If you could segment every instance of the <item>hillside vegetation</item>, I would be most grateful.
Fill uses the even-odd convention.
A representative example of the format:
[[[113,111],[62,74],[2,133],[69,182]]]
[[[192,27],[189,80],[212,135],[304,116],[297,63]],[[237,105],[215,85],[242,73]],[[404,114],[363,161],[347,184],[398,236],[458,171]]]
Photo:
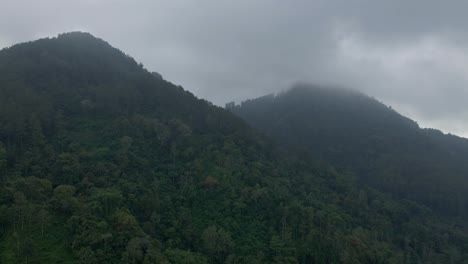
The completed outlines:
[[[276,96],[272,95],[244,102],[230,110],[247,120],[252,125],[283,144],[313,153],[315,157],[332,163],[336,166],[355,172],[363,185],[369,185],[392,194],[396,197],[416,201],[429,207],[443,215],[467,218],[468,210],[468,140],[451,135],[445,135],[436,130],[422,129],[414,122],[374,99],[352,90],[303,85],[299,85],[288,91]]]
[[[361,176],[356,172],[334,168],[328,163],[307,154],[284,151],[233,114],[207,102],[149,72],[127,55],[87,33],[74,32],[13,46],[0,52],[0,263],[324,263],[465,263],[468,258],[468,232],[462,218],[442,217],[424,203],[380,191],[375,187],[360,184]],[[417,126],[407,121],[409,132]]]

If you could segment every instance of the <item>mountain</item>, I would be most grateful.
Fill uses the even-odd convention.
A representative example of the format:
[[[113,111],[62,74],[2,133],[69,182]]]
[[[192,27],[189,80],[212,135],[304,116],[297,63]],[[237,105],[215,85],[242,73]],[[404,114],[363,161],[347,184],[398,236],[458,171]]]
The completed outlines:
[[[401,198],[417,201],[445,215],[468,217],[468,167],[466,161],[468,157],[468,140],[451,135],[445,135],[439,131],[419,128],[417,123],[403,116],[376,100],[353,90],[306,85],[299,85],[279,95],[270,95],[246,101],[237,106],[231,104],[229,109],[246,120],[252,125],[283,144],[312,152],[316,158],[323,159],[339,167],[353,172],[363,183]]]
[[[354,175],[301,152],[287,152],[235,115],[195,96],[146,69],[129,56],[87,33],[74,32],[12,46],[0,51],[0,263],[462,263],[468,257],[468,234],[465,220],[448,216],[441,217],[429,208],[412,200],[399,198],[370,187],[363,187]],[[415,125],[408,121],[408,130]]]

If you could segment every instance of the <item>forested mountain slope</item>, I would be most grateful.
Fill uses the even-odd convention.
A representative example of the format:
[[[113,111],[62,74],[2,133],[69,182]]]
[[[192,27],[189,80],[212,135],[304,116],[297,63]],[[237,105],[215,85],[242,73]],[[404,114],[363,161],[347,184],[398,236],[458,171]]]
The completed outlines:
[[[0,52],[0,263],[464,263],[468,255],[468,233],[464,222],[453,218],[440,218],[428,208],[409,200],[395,198],[371,188],[360,188],[352,174],[344,173],[305,155],[283,154],[264,136],[258,134],[239,118],[150,73],[131,58],[103,41],[85,33],[75,32],[13,46]]]
[[[271,95],[252,100],[248,100],[237,106],[231,105],[230,110],[246,120],[252,125],[284,144],[312,152],[316,158],[323,159],[337,166],[354,172],[362,182],[400,197],[410,199],[426,205],[445,215],[467,217],[468,213],[468,140],[450,135],[445,135],[436,130],[422,129],[414,122],[374,99],[355,91],[343,89],[308,85],[298,85],[290,90],[275,96]]]

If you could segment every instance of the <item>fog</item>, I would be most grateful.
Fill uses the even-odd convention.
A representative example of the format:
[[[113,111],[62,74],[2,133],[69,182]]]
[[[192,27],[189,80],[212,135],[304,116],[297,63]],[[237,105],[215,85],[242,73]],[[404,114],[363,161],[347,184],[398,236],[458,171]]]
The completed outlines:
[[[149,70],[161,73],[165,79],[182,86],[196,95],[221,105],[229,101],[238,101],[285,89],[297,81],[351,87],[373,96],[415,120],[423,127],[432,127],[468,137],[468,110],[465,106],[468,99],[468,17],[465,13],[468,7],[467,1],[396,0],[392,1],[325,0],[309,1],[294,0],[290,1],[245,0],[233,1],[212,0],[188,1],[183,0],[169,1],[91,1],[66,1],[60,0],[20,1],[2,1],[0,12],[0,47],[75,30],[87,31],[107,41],[144,64]]]

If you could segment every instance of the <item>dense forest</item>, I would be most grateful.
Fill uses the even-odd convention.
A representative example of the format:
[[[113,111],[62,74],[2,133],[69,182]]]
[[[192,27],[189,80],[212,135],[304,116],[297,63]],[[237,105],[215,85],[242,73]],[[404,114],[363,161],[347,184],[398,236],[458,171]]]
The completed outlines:
[[[358,118],[342,117],[321,111],[305,118],[289,111],[297,108],[272,109],[275,97],[254,101],[230,109],[274,138],[289,143],[299,143],[308,147],[299,149],[283,147],[230,112],[201,99],[146,69],[129,56],[87,33],[74,32],[9,47],[0,51],[0,263],[195,263],[468,263],[468,228],[466,224],[465,186],[462,140],[419,129],[416,124],[377,103],[356,102],[351,108],[376,107]],[[331,132],[342,128],[350,122],[362,122],[354,130],[346,127],[347,138]],[[338,108],[346,102],[329,98],[337,113],[352,114],[347,110]],[[373,136],[365,129],[366,125],[384,133]],[[315,127],[325,128],[329,130],[308,130]],[[394,122],[402,125],[391,130]],[[381,120],[374,128],[373,120]]]
[[[399,114],[395,111],[374,99],[353,90],[309,85],[298,85],[292,89],[277,95],[270,95],[244,102],[237,106],[230,104],[230,109],[259,129],[283,144],[313,153],[315,157],[332,163],[337,167],[352,171],[357,175],[362,183],[390,193],[397,197],[417,201],[444,215],[468,218],[468,140],[451,135],[445,135],[439,131],[431,129],[420,129],[417,123]]]

